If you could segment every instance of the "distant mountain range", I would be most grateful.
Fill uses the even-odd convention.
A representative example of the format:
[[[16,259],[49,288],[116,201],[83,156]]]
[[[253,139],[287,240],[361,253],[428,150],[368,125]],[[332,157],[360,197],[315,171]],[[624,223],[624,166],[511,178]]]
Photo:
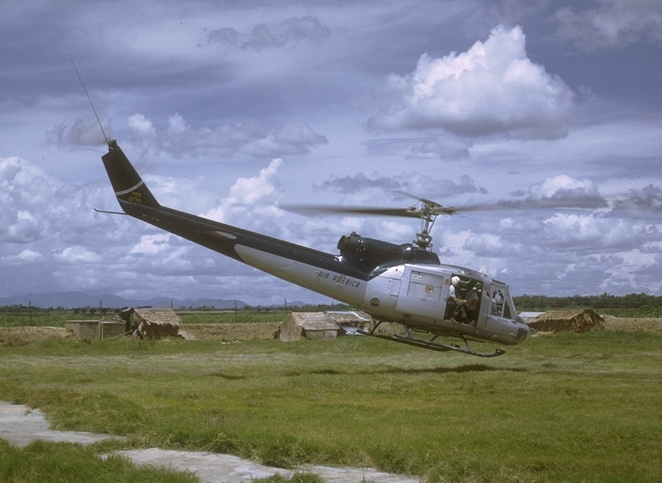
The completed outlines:
[[[54,308],[61,307],[66,309],[90,307],[119,308],[129,307],[150,306],[157,308],[171,307],[177,309],[184,307],[214,307],[218,309],[233,309],[236,301],[236,308],[242,308],[248,305],[241,301],[203,298],[199,299],[187,299],[183,300],[159,297],[146,300],[136,299],[127,299],[110,294],[91,295],[80,292],[64,292],[62,293],[30,294],[18,296],[0,297],[0,306],[23,305],[44,308]]]

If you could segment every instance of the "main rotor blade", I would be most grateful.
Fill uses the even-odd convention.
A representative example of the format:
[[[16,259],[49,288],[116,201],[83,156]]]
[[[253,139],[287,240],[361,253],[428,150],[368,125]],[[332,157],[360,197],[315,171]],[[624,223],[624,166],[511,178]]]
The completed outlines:
[[[525,210],[551,210],[555,209],[586,210],[591,210],[609,207],[604,198],[597,196],[592,197],[558,198],[544,198],[540,199],[528,198],[520,200],[501,200],[488,203],[482,203],[470,205],[463,205],[456,208],[458,212],[496,211]]]
[[[420,218],[422,212],[418,209],[410,208],[365,207],[349,206],[308,205],[286,205],[280,207],[288,211],[305,215],[334,214],[347,214],[387,216]]]
[[[560,199],[552,198],[543,199],[503,200],[486,203],[472,204],[453,207],[442,205],[413,196],[416,200],[426,203],[423,207],[396,208],[328,205],[285,205],[280,207],[285,210],[309,216],[314,215],[345,214],[386,216],[417,218],[424,216],[445,214],[450,215],[474,212],[540,210],[563,209],[590,210],[607,207],[606,201],[600,197],[591,197]]]
[[[458,210],[453,207],[444,207],[440,205],[421,208],[416,207],[404,208],[372,207],[342,206],[312,205],[286,205],[280,207],[285,210],[305,215],[334,214],[345,214],[368,215],[420,218],[424,216],[445,214],[450,215],[455,214]]]

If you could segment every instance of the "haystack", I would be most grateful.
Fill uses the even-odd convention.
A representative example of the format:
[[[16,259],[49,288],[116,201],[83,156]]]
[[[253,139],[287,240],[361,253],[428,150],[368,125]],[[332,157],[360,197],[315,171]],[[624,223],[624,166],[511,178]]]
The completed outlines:
[[[282,341],[298,341],[303,338],[308,339],[332,339],[338,336],[339,327],[325,312],[291,312],[281,324],[279,330],[279,339]]]
[[[120,315],[124,320],[129,320],[131,328],[137,330],[137,336],[157,339],[170,336],[177,337],[179,329],[182,324],[181,320],[177,315],[173,309],[132,308],[122,312]]]
[[[577,310],[551,310],[537,317],[527,325],[537,330],[543,332],[574,331],[572,332],[580,333],[604,329],[604,318],[591,310],[586,308]]]

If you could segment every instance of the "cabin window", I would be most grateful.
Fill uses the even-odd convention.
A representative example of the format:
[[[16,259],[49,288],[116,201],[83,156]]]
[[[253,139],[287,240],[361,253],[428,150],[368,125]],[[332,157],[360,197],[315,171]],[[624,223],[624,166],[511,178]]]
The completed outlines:
[[[475,323],[479,315],[482,296],[482,281],[474,279],[458,274],[452,274],[450,279],[448,279],[444,282],[449,286],[449,295],[447,301],[447,307],[444,319],[450,319],[464,323]],[[455,276],[459,279],[459,283],[451,290],[452,280]],[[460,299],[461,303],[457,304],[452,296],[453,289],[455,292],[455,298]]]

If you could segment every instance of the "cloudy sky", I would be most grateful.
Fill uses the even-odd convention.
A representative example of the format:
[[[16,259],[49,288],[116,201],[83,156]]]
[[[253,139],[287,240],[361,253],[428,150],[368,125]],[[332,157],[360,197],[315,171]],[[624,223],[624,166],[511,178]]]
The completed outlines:
[[[162,204],[333,253],[339,236],[353,232],[398,243],[411,242],[420,225],[416,220],[372,217],[307,217],[282,210],[283,205],[312,203],[407,207],[416,201],[393,192],[398,189],[451,206],[485,204],[496,209],[437,219],[433,248],[444,262],[481,269],[508,283],[515,294],[564,295],[662,293],[662,3],[657,0],[525,0],[236,1],[100,1],[0,0],[0,296],[72,291],[133,297],[216,297],[256,304],[280,303],[284,300],[329,301],[129,218],[94,212],[119,209],[100,159],[106,150],[102,133],[71,61],[78,67],[108,137],[116,138]]]

